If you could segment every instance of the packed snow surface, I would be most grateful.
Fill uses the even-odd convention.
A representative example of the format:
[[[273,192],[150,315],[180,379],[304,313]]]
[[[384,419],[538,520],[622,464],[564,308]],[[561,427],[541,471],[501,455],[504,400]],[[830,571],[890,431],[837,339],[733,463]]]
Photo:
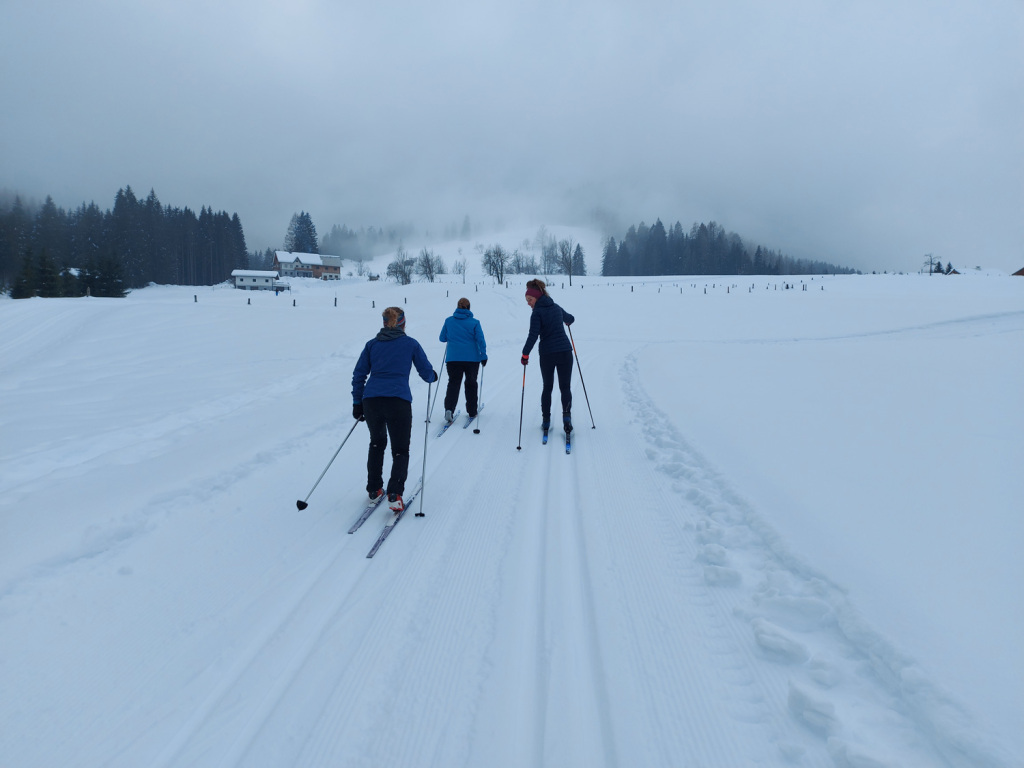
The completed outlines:
[[[572,455],[540,440],[539,368],[519,365],[529,317],[521,275],[498,284],[471,272],[407,286],[352,277],[334,283],[294,280],[291,294],[152,286],[123,299],[0,300],[0,765],[7,766],[1017,766],[1024,765],[1024,567],[1019,553],[1024,536],[1024,279],[988,274],[619,279],[551,277],[551,296],[576,317]],[[440,402],[425,425],[432,389],[416,378],[410,488],[425,468],[425,491],[372,560],[365,557],[388,515],[383,506],[355,534],[346,533],[365,503],[367,430],[359,424],[313,493],[309,492],[352,426],[350,380],[357,354],[380,327],[380,309],[397,304],[437,369],[445,351],[437,335],[460,295],[468,297],[488,339],[478,434],[458,425],[439,438]]]

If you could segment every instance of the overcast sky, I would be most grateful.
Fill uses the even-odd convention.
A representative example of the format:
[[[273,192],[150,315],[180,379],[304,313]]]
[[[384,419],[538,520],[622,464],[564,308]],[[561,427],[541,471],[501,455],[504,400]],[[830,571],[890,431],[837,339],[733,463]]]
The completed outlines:
[[[431,1],[265,0],[0,0],[0,189],[71,208],[89,200],[111,209],[116,191],[129,184],[141,198],[153,188],[164,204],[238,212],[251,250],[281,246],[293,212],[308,211],[322,236],[336,223],[353,227],[410,222],[438,231],[468,215],[478,231],[488,224],[582,224],[596,207],[618,217],[622,235],[630,223],[711,221],[793,257],[817,258],[866,270],[917,270],[927,253],[960,266],[1024,268],[1024,0],[675,0],[435,0]]]

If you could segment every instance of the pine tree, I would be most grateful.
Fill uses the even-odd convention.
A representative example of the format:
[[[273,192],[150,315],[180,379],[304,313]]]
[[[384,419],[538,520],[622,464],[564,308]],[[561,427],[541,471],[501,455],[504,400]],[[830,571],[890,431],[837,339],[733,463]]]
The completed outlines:
[[[13,286],[24,267],[24,256],[31,247],[32,220],[20,197],[16,196],[10,210],[2,216],[2,232],[0,232],[0,289],[4,289],[9,285]]]
[[[41,251],[37,260],[35,285],[36,295],[45,298],[53,298],[61,296],[58,270],[47,252]]]
[[[602,255],[602,269],[601,274],[604,276],[616,276],[622,274],[620,270],[618,248],[614,237],[609,237],[605,244]]]
[[[70,255],[68,217],[62,209],[58,209],[51,196],[47,196],[46,200],[36,217],[33,226],[31,239],[33,250],[40,254],[46,253],[55,264],[58,269],[66,265]]]
[[[572,262],[572,274],[579,276],[586,276],[587,273],[584,253],[581,246],[577,244],[573,253]]]
[[[110,253],[98,259],[92,295],[99,297],[124,298],[127,294],[123,268],[121,259],[114,253]]]
[[[292,253],[302,253],[319,254],[319,245],[316,230],[310,215],[304,211],[293,215],[286,236],[283,249]]]
[[[23,257],[21,268],[11,290],[11,299],[17,299],[31,298],[36,295],[35,282],[35,271],[31,249],[27,249]]]

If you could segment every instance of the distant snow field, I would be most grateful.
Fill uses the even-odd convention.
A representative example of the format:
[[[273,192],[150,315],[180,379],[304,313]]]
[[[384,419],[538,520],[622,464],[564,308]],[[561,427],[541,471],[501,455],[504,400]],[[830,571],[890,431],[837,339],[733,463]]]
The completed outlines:
[[[0,300],[0,766],[18,766],[993,766],[1024,766],[1024,520],[1024,279],[992,274],[757,277],[550,278],[551,296],[576,317],[572,456],[540,439],[540,369],[519,364],[530,316],[520,275],[499,286],[480,274],[477,253],[464,244],[470,274],[406,286],[351,277],[330,283],[291,279],[293,290],[278,295],[216,287],[148,287],[124,299]],[[413,376],[414,414],[410,485],[426,470],[420,518],[407,515],[372,560],[364,557],[385,522],[383,506],[353,535],[346,534],[365,501],[366,429],[359,425],[301,511],[297,510],[351,427],[351,368],[387,305],[403,306],[408,328],[440,372],[444,349],[437,336],[460,296],[468,297],[488,339],[478,434],[455,427],[438,439],[439,403],[424,424],[435,390]],[[600,239],[579,231],[593,273],[599,270]]]

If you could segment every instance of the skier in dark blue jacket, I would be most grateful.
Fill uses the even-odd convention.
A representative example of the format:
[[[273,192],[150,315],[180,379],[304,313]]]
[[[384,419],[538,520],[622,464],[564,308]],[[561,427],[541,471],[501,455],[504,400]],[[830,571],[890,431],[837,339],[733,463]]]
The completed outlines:
[[[463,376],[465,376],[465,390],[467,414],[471,417],[476,417],[478,408],[478,376],[480,365],[486,366],[487,360],[486,343],[480,322],[475,319],[470,309],[470,301],[466,298],[459,298],[454,314],[446,319],[439,335],[439,341],[447,343],[446,366],[449,379],[444,400],[445,418],[449,423],[453,420],[454,410],[457,404]]]
[[[553,382],[557,371],[563,415],[563,426],[567,434],[572,431],[571,416],[572,397],[571,392],[571,377],[573,365],[573,352],[571,343],[563,327],[573,324],[575,318],[552,301],[547,292],[545,283],[537,278],[526,283],[526,300],[532,309],[529,333],[522,352],[521,363],[527,366],[530,352],[539,338],[538,352],[543,384],[541,399],[543,429],[549,429]]]
[[[429,383],[436,381],[438,377],[420,344],[405,334],[405,314],[399,307],[389,307],[382,312],[384,326],[375,338],[366,343],[353,371],[352,382],[353,418],[366,422],[371,435],[367,463],[368,480],[366,489],[372,500],[386,493],[392,510],[398,512],[404,508],[402,497],[408,473],[412,422],[412,395],[408,380],[414,364],[421,379]],[[386,490],[383,483],[383,463],[389,435],[391,441],[392,467]]]

